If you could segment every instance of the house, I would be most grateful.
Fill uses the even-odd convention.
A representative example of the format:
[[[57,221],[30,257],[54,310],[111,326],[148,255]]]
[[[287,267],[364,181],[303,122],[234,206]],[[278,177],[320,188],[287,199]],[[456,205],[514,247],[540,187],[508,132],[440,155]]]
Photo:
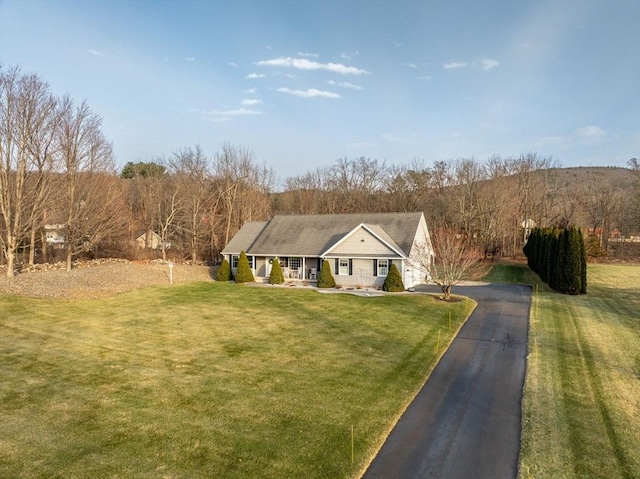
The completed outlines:
[[[54,248],[63,248],[66,242],[65,238],[66,224],[44,224],[45,239],[46,243]]]
[[[278,215],[269,221],[245,223],[222,251],[235,273],[240,252],[245,251],[256,279],[269,277],[273,261],[279,261],[286,278],[302,280],[316,280],[324,259],[328,260],[336,282],[344,287],[381,287],[392,263],[398,268],[407,289],[425,281],[424,271],[412,261],[420,250],[420,256],[433,258],[433,250],[423,212],[408,213],[381,213],[302,215]]]
[[[148,232],[141,231],[136,234],[135,242],[138,248],[143,249],[147,248],[150,249],[161,249],[162,245],[162,239],[160,235],[151,230],[146,231]],[[165,242],[165,248],[171,248],[171,242]]]

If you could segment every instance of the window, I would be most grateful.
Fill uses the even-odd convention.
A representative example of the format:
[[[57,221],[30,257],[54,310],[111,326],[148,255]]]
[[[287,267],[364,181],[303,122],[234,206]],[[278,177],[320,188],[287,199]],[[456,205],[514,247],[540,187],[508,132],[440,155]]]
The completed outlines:
[[[301,258],[297,257],[292,257],[288,259],[289,267],[289,268],[293,270],[299,270],[301,266]]]
[[[377,261],[377,276],[385,276],[385,278],[388,274],[389,266],[389,260],[387,259],[380,259],[378,260]]]
[[[239,257],[239,255],[232,255],[231,258],[231,267],[232,269],[236,269],[238,265]]]
[[[342,275],[346,276],[349,275],[349,260],[347,259],[339,259],[339,262],[338,275]]]

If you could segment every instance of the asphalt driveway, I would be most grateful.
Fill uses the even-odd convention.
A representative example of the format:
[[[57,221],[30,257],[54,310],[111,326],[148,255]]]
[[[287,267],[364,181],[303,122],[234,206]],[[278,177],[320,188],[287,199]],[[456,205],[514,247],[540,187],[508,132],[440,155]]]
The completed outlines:
[[[400,419],[364,475],[363,479],[458,478],[493,479],[516,478],[521,426],[521,402],[526,364],[528,323],[532,289],[526,286],[493,284],[484,286],[454,287],[453,293],[468,296],[478,301],[478,306],[462,328],[422,389]],[[419,290],[438,292],[438,287],[424,286]]]

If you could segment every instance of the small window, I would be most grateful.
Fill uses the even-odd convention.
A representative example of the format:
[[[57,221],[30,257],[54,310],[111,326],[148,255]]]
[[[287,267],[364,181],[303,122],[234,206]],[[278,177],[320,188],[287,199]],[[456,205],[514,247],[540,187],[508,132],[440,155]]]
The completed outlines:
[[[231,267],[232,269],[236,269],[238,267],[239,255],[232,255],[231,258]]]
[[[338,275],[342,275],[347,276],[349,275],[349,260],[347,259],[339,259],[339,268]]]
[[[377,262],[378,271],[377,272],[377,276],[385,276],[385,278],[388,274],[389,266],[389,260],[387,259],[379,259]]]

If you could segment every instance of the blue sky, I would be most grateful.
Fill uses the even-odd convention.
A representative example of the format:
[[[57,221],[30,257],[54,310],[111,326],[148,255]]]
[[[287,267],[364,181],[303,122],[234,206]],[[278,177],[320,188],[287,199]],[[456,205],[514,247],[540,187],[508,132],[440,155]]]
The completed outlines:
[[[640,1],[452,1],[442,2],[326,1],[256,2],[100,1],[55,1],[0,0],[0,63],[40,74],[57,94],[69,93],[76,100],[86,99],[92,109],[102,117],[105,134],[113,143],[120,167],[128,161],[146,161],[198,143],[211,156],[224,141],[252,149],[258,162],[273,167],[280,179],[332,165],[338,157],[370,157],[392,164],[474,157],[480,161],[495,153],[508,156],[532,151],[555,157],[563,166],[624,165],[629,158],[640,156]]]

